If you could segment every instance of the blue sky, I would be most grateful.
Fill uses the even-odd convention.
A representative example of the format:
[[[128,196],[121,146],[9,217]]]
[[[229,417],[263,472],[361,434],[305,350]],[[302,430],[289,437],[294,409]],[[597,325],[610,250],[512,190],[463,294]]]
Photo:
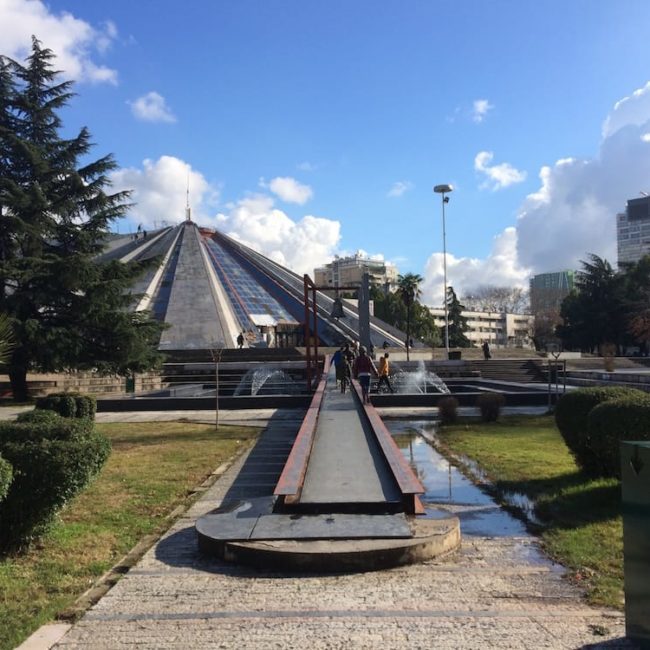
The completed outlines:
[[[137,205],[122,232],[141,222],[147,227],[182,219],[188,173],[193,213],[197,222],[217,227],[303,273],[338,254],[360,250],[396,262],[401,271],[424,275],[424,299],[434,305],[441,294],[442,242],[440,199],[431,190],[437,182],[456,185],[447,208],[447,249],[450,282],[462,293],[482,284],[525,285],[530,273],[572,268],[591,251],[615,260],[614,216],[640,191],[650,188],[650,134],[650,38],[650,5],[647,1],[481,2],[273,1],[189,2],[153,1],[0,0],[0,53],[20,58],[32,32],[59,55],[59,66],[78,81],[76,97],[64,116],[70,130],[86,124],[94,135],[97,155],[113,151],[121,168],[114,178],[116,187],[133,188]]]

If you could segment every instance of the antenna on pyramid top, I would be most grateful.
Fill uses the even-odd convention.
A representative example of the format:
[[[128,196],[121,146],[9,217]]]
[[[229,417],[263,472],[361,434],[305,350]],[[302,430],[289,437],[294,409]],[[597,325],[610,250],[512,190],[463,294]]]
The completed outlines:
[[[186,207],[185,211],[186,215],[186,220],[187,222],[191,222],[191,210],[189,202],[189,182],[190,178],[189,174],[189,170],[188,169],[187,179],[186,202]]]

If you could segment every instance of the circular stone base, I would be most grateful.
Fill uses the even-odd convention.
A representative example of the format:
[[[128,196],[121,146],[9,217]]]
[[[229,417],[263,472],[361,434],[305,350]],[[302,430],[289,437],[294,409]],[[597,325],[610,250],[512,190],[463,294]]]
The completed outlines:
[[[412,519],[413,537],[408,539],[304,540],[226,541],[219,545],[221,557],[228,561],[264,569],[275,569],[310,572],[371,571],[433,559],[457,549],[461,540],[459,519],[451,515],[440,519]],[[204,544],[199,534],[199,545],[202,550],[214,553],[215,547]]]

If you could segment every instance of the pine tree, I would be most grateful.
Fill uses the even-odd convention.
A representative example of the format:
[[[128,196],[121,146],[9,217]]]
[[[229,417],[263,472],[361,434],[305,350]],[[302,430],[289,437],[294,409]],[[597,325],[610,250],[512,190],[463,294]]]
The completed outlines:
[[[464,306],[460,303],[452,286],[447,287],[447,296],[446,296],[448,315],[449,339],[449,346],[464,348],[470,347],[470,342],[464,333],[468,330],[467,319],[462,314]]]
[[[34,38],[31,53],[24,65],[5,57],[0,57],[0,282],[0,313],[7,313],[12,320],[15,345],[8,363],[14,398],[27,398],[26,374],[29,370],[52,371],[95,368],[105,372],[143,371],[160,361],[155,348],[161,327],[146,314],[132,314],[129,309],[133,299],[128,290],[143,269],[137,264],[124,265],[119,262],[100,264],[95,259],[112,222],[127,213],[129,192],[107,193],[110,172],[117,167],[111,154],[93,161],[86,161],[92,145],[89,131],[84,127],[71,139],[62,138],[59,112],[72,99],[72,81],[57,82],[59,73],[53,69],[54,55]]]

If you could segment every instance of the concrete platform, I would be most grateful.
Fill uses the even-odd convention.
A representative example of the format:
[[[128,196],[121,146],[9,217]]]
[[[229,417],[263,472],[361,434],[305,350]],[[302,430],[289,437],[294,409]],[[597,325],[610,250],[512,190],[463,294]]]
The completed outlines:
[[[417,519],[403,514],[383,515],[355,515],[341,514],[319,515],[297,515],[273,514],[268,511],[271,504],[270,499],[259,499],[232,505],[207,514],[197,520],[196,527],[199,548],[202,552],[227,561],[263,569],[320,572],[337,572],[377,570],[435,558],[457,549],[461,540],[459,518],[441,509],[437,519]]]

